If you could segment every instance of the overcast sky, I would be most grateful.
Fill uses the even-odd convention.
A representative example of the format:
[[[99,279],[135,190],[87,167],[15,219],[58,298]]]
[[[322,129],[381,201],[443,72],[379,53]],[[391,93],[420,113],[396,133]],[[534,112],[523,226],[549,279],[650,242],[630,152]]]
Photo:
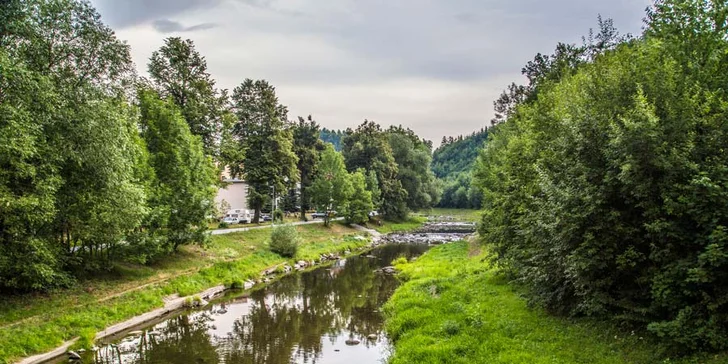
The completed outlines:
[[[492,114],[492,102],[509,82],[522,82],[521,67],[538,52],[551,53],[557,42],[581,42],[581,36],[596,26],[597,14],[613,19],[621,33],[639,34],[648,0],[276,0],[92,0],[106,22],[116,30],[119,37],[131,45],[135,62],[141,74],[146,74],[147,61],[153,51],[161,46],[165,37],[176,36],[192,39],[207,61],[209,70],[221,88],[232,89],[245,78],[266,79],[276,87],[281,102],[289,107],[289,117],[312,114],[321,125],[330,128],[354,127],[367,118],[383,125],[402,124],[438,144],[443,135],[467,134],[489,124]]]

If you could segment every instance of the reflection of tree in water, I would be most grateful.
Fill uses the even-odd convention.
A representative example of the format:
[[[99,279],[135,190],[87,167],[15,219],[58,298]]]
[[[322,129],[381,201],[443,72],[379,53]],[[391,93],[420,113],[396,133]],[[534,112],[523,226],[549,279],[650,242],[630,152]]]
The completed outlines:
[[[179,364],[183,363],[198,364],[217,364],[219,360],[216,348],[208,332],[212,318],[208,312],[199,312],[188,315],[182,315],[169,319],[163,325],[159,325],[155,328],[159,335],[152,336],[144,335],[134,340],[133,350],[126,353],[124,349],[133,347],[130,343],[120,343],[116,345],[105,347],[96,353],[96,363],[101,364],[121,363],[158,364],[170,363]]]
[[[377,251],[377,259],[358,257],[347,260],[343,269],[321,269],[285,278],[270,287],[267,291],[255,292],[251,297],[253,304],[249,314],[238,319],[235,323],[233,332],[228,335],[222,356],[225,363],[245,364],[252,363],[290,363],[293,357],[301,361],[315,363],[322,351],[322,337],[328,336],[332,342],[346,330],[351,338],[357,338],[364,345],[370,345],[365,338],[370,334],[381,335],[383,319],[378,310],[393,292],[398,283],[395,277],[378,274],[373,271],[378,267],[388,264],[400,255],[412,256],[421,254],[427,247],[421,246],[395,245],[385,247]]]
[[[381,335],[383,322],[379,309],[390,296],[398,284],[396,277],[375,273],[376,268],[388,265],[400,255],[409,257],[421,254],[427,246],[405,245],[389,245],[375,251],[376,258],[356,257],[349,259],[341,267],[322,268],[309,272],[284,278],[264,290],[253,292],[249,299],[249,310],[247,314],[236,319],[232,331],[223,337],[211,337],[208,331],[213,320],[209,312],[202,312],[176,317],[157,327],[161,334],[157,337],[143,337],[133,356],[123,358],[107,348],[99,352],[97,363],[174,363],[289,364],[293,359],[307,363],[316,363],[323,350],[323,340],[327,337],[332,343],[341,335],[361,341],[363,345],[372,345],[366,338],[369,334]]]

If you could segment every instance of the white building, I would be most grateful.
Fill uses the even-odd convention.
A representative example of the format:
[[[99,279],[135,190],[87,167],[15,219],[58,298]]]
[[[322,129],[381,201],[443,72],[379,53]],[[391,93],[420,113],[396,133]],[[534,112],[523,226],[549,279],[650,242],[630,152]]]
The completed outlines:
[[[248,185],[245,181],[235,178],[230,177],[228,169],[226,168],[221,177],[223,181],[227,183],[225,187],[219,189],[215,198],[215,203],[218,208],[225,206],[225,210],[232,209],[248,209],[248,203],[247,199]]]

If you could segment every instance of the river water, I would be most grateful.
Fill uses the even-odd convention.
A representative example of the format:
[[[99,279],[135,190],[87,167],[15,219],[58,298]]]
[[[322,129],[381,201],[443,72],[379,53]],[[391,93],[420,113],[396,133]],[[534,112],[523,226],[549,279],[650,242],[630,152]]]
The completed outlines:
[[[279,364],[302,363],[331,364],[384,363],[388,357],[389,343],[383,329],[383,317],[380,309],[399,285],[396,277],[376,271],[401,256],[408,258],[419,256],[428,249],[428,244],[389,244],[364,255],[341,260],[332,265],[284,277],[266,287],[247,293],[231,293],[201,309],[178,313],[144,329],[141,336],[130,336],[102,346],[98,351],[83,353],[83,363],[206,364]]]

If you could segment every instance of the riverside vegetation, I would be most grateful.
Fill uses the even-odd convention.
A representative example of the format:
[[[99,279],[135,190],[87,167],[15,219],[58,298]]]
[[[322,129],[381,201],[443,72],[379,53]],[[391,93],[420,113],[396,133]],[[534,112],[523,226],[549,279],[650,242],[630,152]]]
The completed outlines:
[[[116,265],[114,270],[98,277],[81,281],[77,288],[63,290],[49,294],[28,296],[1,296],[0,301],[0,363],[7,363],[24,356],[49,350],[74,337],[81,336],[83,345],[90,346],[95,333],[109,325],[163,306],[163,298],[170,295],[188,296],[217,285],[237,285],[244,280],[258,278],[262,270],[287,261],[291,263],[296,260],[315,260],[323,253],[351,251],[368,244],[368,240],[354,239],[360,232],[340,224],[333,224],[328,228],[319,224],[294,227],[299,241],[295,258],[289,260],[269,251],[268,244],[272,233],[270,229],[260,229],[237,233],[213,236],[209,245],[204,247],[190,246],[183,247],[178,253],[166,260],[150,266],[133,264]]]
[[[421,363],[501,363],[505,364],[524,363],[588,363],[611,364],[625,363],[640,364],[666,363],[683,364],[716,364],[728,362],[728,354],[702,354],[672,359],[655,349],[655,340],[643,333],[625,330],[599,320],[556,317],[541,309],[529,307],[521,290],[510,284],[508,279],[492,260],[489,252],[476,244],[462,241],[433,248],[415,261],[399,260],[395,261],[400,277],[404,281],[384,307],[387,332],[395,347],[394,353],[390,360],[390,364]]]

